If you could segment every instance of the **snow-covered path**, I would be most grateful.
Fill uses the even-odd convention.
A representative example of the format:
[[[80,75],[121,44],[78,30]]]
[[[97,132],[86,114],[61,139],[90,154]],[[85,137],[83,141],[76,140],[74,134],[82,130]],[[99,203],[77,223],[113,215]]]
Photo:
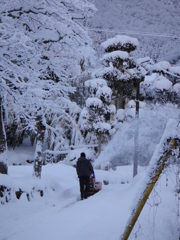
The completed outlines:
[[[0,206],[0,240],[41,240],[60,240],[69,240],[73,239],[78,240],[107,240],[111,239],[118,240],[124,229],[131,212],[134,203],[137,197],[139,187],[142,183],[142,180],[145,169],[140,168],[140,172],[136,179],[132,179],[132,166],[122,167],[116,171],[108,172],[96,171],[96,176],[98,180],[108,179],[109,185],[103,185],[103,190],[84,201],[77,200],[79,196],[79,187],[75,169],[71,167],[60,164],[47,166],[43,170],[42,179],[48,179],[60,184],[59,190],[45,195],[41,198],[38,194],[29,203],[25,195],[19,200]],[[176,211],[174,207],[175,203],[175,199],[169,188],[164,189],[166,179],[162,178],[160,185],[144,209],[142,214],[129,239],[131,240],[135,238],[136,231],[139,239],[156,240],[164,239],[162,240],[177,239],[178,234],[177,227]],[[10,177],[20,176],[26,179],[31,173],[32,168],[26,167],[11,167],[9,173]],[[160,206],[151,206],[159,201],[161,200]],[[166,217],[171,213],[171,219]],[[122,181],[129,182],[121,185]],[[157,190],[159,197],[155,196]],[[158,228],[155,226],[158,221]],[[22,175],[26,173],[26,178]]]
[[[76,239],[97,239],[102,240],[111,238],[113,239],[117,239],[124,225],[124,216],[127,215],[127,218],[130,213],[127,207],[130,203],[131,199],[127,197],[129,187],[130,188],[129,184],[119,184],[103,186],[103,190],[97,194],[82,201],[78,200],[79,196],[79,187],[77,181],[73,188],[69,188],[62,192],[58,197],[56,194],[48,199],[37,196],[36,201],[28,202],[27,201],[25,196],[15,204],[11,203],[3,207],[3,214],[5,216],[1,225],[1,229],[4,234],[1,239],[17,240],[32,239],[41,239],[45,240],[54,239],[52,240],[61,239],[65,240]],[[122,205],[125,200],[126,204],[126,208],[122,208]],[[109,227],[109,223],[113,223],[110,229]]]

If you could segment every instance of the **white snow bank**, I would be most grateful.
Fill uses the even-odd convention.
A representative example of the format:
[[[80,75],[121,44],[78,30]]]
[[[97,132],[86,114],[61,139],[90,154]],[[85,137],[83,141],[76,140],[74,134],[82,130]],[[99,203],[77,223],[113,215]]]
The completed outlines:
[[[139,199],[139,190],[144,183],[143,178],[146,173],[145,169],[141,167],[137,177],[132,179],[132,166],[118,167],[116,171],[111,170],[107,171],[99,171],[95,170],[96,179],[102,181],[106,180],[109,185],[104,185],[101,191],[92,197],[82,201],[78,201],[79,195],[79,185],[76,173],[75,168],[61,164],[53,164],[43,167],[42,175],[43,179],[52,179],[62,186],[62,191],[58,192],[50,193],[42,197],[35,197],[32,201],[28,202],[26,197],[23,194],[19,200],[4,205],[0,205],[0,217],[1,239],[18,240],[37,240],[41,239],[46,240],[52,239],[59,240],[59,238],[69,240],[74,239],[85,240],[100,240],[119,239],[124,230],[128,219],[131,214],[133,203]],[[173,189],[176,176],[174,173],[176,169],[171,169],[163,175],[155,189],[149,198],[128,240],[134,240],[138,234],[138,240],[152,240],[152,235],[156,236],[156,239],[171,240],[178,239],[178,224],[177,213],[178,209]],[[15,178],[15,176],[19,178],[31,174],[32,171],[27,166],[24,168],[11,166],[9,170],[9,176]],[[167,187],[166,184],[167,173],[169,176],[169,182]]]

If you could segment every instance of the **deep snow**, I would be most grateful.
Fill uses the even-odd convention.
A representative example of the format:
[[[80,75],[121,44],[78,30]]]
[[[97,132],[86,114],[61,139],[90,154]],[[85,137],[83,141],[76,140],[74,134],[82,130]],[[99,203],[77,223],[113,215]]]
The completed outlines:
[[[101,191],[93,196],[83,201],[79,200],[79,186],[75,168],[61,163],[56,164],[50,164],[42,167],[42,180],[37,179],[32,176],[33,169],[32,165],[20,166],[9,166],[9,176],[5,176],[1,175],[1,182],[6,182],[6,184],[15,187],[20,185],[24,190],[28,190],[34,186],[38,187],[50,186],[44,192],[43,198],[37,192],[28,202],[24,193],[18,201],[16,198],[10,202],[0,206],[0,239],[17,240],[40,240],[38,239],[68,240],[72,239],[79,240],[100,240],[119,239],[123,231],[130,216],[133,207],[139,196],[139,191],[145,178],[148,169],[140,167],[138,175],[132,179],[132,166],[117,167],[116,171],[112,170],[107,171],[95,170],[96,180],[109,181],[109,185],[104,185]],[[162,175],[157,185],[153,191],[139,218],[129,239],[135,239],[136,235],[138,240],[177,240],[180,235],[179,200],[174,191],[177,183],[176,175],[177,167],[171,166]],[[52,186],[56,191],[49,190]]]
[[[12,200],[8,203],[0,205],[0,240],[44,240],[55,239],[69,240],[73,239],[78,240],[114,240],[119,239],[123,232],[132,210],[139,197],[149,170],[148,167],[139,167],[137,176],[133,178],[133,166],[125,166],[117,167],[116,171],[112,170],[107,171],[99,170],[95,170],[96,180],[109,182],[109,185],[104,185],[100,192],[86,200],[79,201],[79,186],[75,168],[62,163],[43,165],[42,174],[42,180],[32,177],[33,165],[16,166],[12,166],[11,163],[16,162],[22,163],[28,159],[32,160],[34,158],[33,153],[34,149],[24,148],[19,148],[18,151],[9,151],[8,159],[9,163],[9,175],[0,175],[0,183],[18,190],[19,186],[23,190],[30,191],[33,187],[44,190],[44,196],[40,198],[40,194],[34,192],[29,201],[24,193],[18,201],[13,195]],[[179,52],[179,35],[175,38],[179,28],[179,1],[172,1],[177,5],[168,4],[158,5],[162,2],[167,2],[169,1],[155,0],[151,1],[145,0],[135,3],[135,1],[104,0],[102,1],[95,1],[98,7],[104,5],[100,12],[105,15],[97,14],[89,31],[97,36],[97,31],[93,31],[93,27],[101,28],[106,32],[104,38],[108,38],[116,35],[126,33],[141,39],[141,44],[139,52],[143,53],[141,57],[145,55],[158,59],[162,58],[178,64]],[[177,177],[178,168],[175,164],[164,171],[143,210],[134,229],[129,238],[131,240],[136,238],[140,240],[176,240],[180,238],[180,195],[175,193],[179,180]],[[111,144],[104,153],[105,155],[112,148]],[[101,25],[97,25],[98,18]],[[142,2],[147,3],[142,6]],[[147,45],[142,45],[143,41]],[[111,12],[109,7],[112,6]],[[111,32],[114,28],[115,32]],[[108,3],[109,8],[105,3]]]

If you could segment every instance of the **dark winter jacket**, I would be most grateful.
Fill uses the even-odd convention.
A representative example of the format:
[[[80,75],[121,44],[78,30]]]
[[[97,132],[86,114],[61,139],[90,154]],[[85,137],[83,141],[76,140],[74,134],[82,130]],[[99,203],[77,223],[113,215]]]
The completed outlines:
[[[77,162],[76,170],[77,172],[78,177],[85,176],[90,176],[90,172],[92,173],[94,172],[93,169],[92,165],[90,161],[83,157],[80,157]]]

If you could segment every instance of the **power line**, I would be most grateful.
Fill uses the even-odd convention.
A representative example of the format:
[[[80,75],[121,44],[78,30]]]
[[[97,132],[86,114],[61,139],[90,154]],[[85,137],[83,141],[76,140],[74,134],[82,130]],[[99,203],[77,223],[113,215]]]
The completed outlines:
[[[138,32],[132,31],[120,30],[116,29],[114,30],[102,28],[103,29],[97,28],[87,28],[88,31],[100,32],[115,33],[117,34],[118,33],[128,34],[139,35],[154,37],[168,38],[179,39],[180,39],[180,36],[175,35],[161,34],[156,33],[144,32]]]

